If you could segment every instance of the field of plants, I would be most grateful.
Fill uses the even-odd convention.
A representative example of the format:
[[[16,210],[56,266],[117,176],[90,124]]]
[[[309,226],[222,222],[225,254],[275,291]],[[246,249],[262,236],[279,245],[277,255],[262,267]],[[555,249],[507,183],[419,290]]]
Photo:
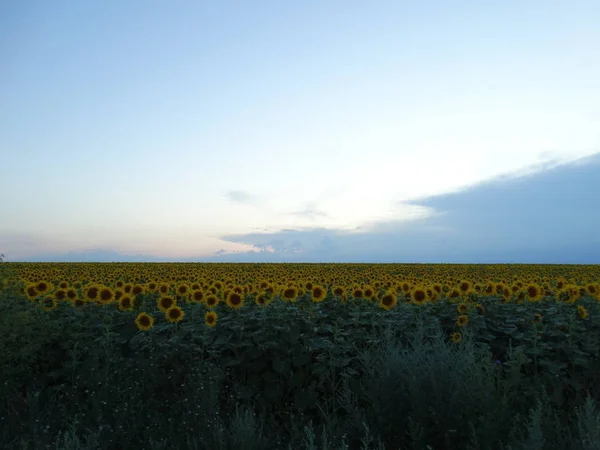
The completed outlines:
[[[0,272],[0,449],[419,449],[562,449],[585,450],[600,449],[600,266],[551,265],[274,264],[126,263],[1,263]]]

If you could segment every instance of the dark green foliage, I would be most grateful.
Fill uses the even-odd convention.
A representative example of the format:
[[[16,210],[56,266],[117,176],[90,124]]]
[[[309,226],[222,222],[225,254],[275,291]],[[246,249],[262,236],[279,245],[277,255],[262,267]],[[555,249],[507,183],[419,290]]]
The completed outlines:
[[[277,301],[263,309],[252,304],[235,313],[220,304],[218,326],[212,330],[203,324],[203,305],[182,304],[187,316],[180,324],[169,324],[157,313],[153,296],[142,297],[139,308],[156,316],[156,327],[141,333],[133,326],[137,312],[120,312],[113,306],[86,305],[78,310],[65,303],[48,312],[9,289],[0,294],[0,440],[2,448],[163,449],[422,449],[598,449],[600,420],[598,383],[600,346],[598,305],[589,298],[582,301],[591,315],[587,320],[578,319],[574,305],[551,302],[518,305],[484,301],[484,314],[469,310],[469,325],[462,330],[456,327],[456,304],[444,302],[417,307],[400,302],[390,313],[362,300],[345,304],[329,299],[317,306],[302,299],[294,305]],[[447,337],[455,331],[465,331],[462,343],[452,344]],[[531,322],[536,313],[543,314],[541,323]]]

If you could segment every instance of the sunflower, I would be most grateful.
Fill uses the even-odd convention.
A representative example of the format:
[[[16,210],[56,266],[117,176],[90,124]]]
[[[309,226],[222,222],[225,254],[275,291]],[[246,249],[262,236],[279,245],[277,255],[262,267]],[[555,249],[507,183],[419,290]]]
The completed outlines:
[[[479,314],[483,314],[485,313],[485,309],[481,304],[477,303],[473,306],[475,306],[475,308]]]
[[[72,301],[79,297],[78,293],[76,289],[72,287],[71,287],[66,290],[66,297],[71,301]]]
[[[54,309],[57,307],[57,303],[56,299],[51,297],[47,297],[41,302],[43,306],[45,311],[49,311]]]
[[[64,288],[57,288],[52,295],[52,297],[58,301],[63,301],[67,299],[67,290]]]
[[[459,314],[465,314],[468,310],[468,305],[464,303],[459,303],[461,304],[458,304],[456,309]]]
[[[139,330],[144,331],[146,331],[153,327],[154,321],[153,317],[143,312],[139,314],[135,320],[135,322]]]
[[[166,283],[162,283],[158,285],[158,293],[164,296],[168,295],[170,291],[170,284]]]
[[[571,303],[575,303],[581,296],[580,288],[578,285],[572,284],[567,286],[568,298],[568,302]]]
[[[87,302],[83,299],[78,298],[80,297],[76,297],[72,299],[71,300],[73,307],[82,306]]]
[[[118,309],[121,311],[129,311],[133,310],[134,306],[134,301],[132,297],[128,294],[124,294],[118,301]]]
[[[160,311],[165,312],[170,308],[174,306],[176,302],[175,301],[173,297],[167,296],[163,296],[158,300],[157,304]]]
[[[396,306],[397,302],[397,295],[393,292],[389,291],[383,295],[379,301],[379,306],[387,311],[391,310],[392,308]]]
[[[218,319],[217,313],[213,311],[207,311],[205,315],[205,324],[209,327],[213,328],[216,324]]]
[[[90,302],[94,302],[98,301],[100,292],[101,286],[98,285],[94,283],[87,285],[83,288],[83,295],[84,299]]]
[[[406,281],[405,281],[400,284],[400,286],[401,290],[406,294],[410,293],[410,292],[412,289],[412,287],[410,283]]]
[[[36,284],[36,290],[41,294],[39,295],[43,295],[51,291],[55,287],[50,283],[45,281],[41,281]]]
[[[355,287],[352,291],[352,297],[356,298],[354,299],[359,299],[364,297],[364,292],[362,288],[360,287]]]
[[[581,305],[578,305],[577,307],[577,311],[580,318],[582,319],[586,319],[589,315],[589,314],[585,307]]]
[[[327,293],[326,289],[322,286],[318,285],[314,285],[311,291],[312,297],[312,301],[316,303],[319,303],[325,300]]]
[[[530,302],[537,302],[541,300],[543,296],[543,293],[541,288],[537,284],[531,283],[525,287],[526,299]]]
[[[235,292],[239,294],[245,294],[247,289],[247,287],[241,286],[237,285],[239,286],[234,286],[232,290]]]
[[[376,293],[374,288],[372,286],[368,285],[366,286],[365,286],[363,291],[364,297],[365,298],[371,300],[372,300]]]
[[[261,293],[257,295],[255,299],[255,304],[262,307],[266,306],[268,303],[267,293]]]
[[[295,287],[291,286],[284,289],[282,293],[282,296],[285,301],[295,302],[297,300],[298,294],[298,289]]]
[[[240,309],[243,305],[244,301],[244,297],[242,295],[235,292],[231,292],[227,295],[226,300],[226,304],[231,308],[236,310]]]
[[[469,323],[469,319],[468,315],[464,315],[464,314],[458,316],[456,324],[460,327],[464,327],[465,326]]]
[[[427,300],[427,294],[425,289],[419,286],[416,286],[412,289],[411,294],[411,298],[413,303],[417,305],[423,305]]]
[[[132,287],[131,293],[134,297],[145,292],[146,288],[145,286],[138,284],[137,284]]]
[[[99,292],[98,299],[98,303],[102,305],[105,305],[111,303],[115,298],[115,292],[109,288],[107,287],[102,287]]]
[[[542,321],[542,315],[540,313],[536,313],[534,316],[534,319],[533,317],[532,322],[537,323],[541,323]]]
[[[198,289],[192,291],[190,295],[190,300],[196,303],[200,303],[204,300],[205,296],[204,292],[198,288]]]
[[[434,289],[428,288],[427,290],[427,294],[428,298],[431,302],[435,302],[440,298],[440,294],[436,291]]]
[[[59,281],[58,287],[61,289],[65,289],[65,290],[69,287],[69,283],[66,281],[61,281],[60,283]]]
[[[185,314],[183,310],[179,307],[175,305],[170,308],[166,311],[165,315],[168,321],[172,323],[180,322],[183,318]]]
[[[215,294],[211,294],[206,297],[205,304],[207,308],[211,309],[215,307],[219,304],[219,299]]]
[[[471,286],[464,294],[464,296],[468,299],[472,300],[476,300],[478,296],[478,291],[472,287]]]
[[[460,298],[462,294],[460,290],[457,288],[452,288],[447,294],[447,298],[451,300],[459,299]]]
[[[469,281],[463,280],[462,280],[458,286],[460,290],[464,293],[465,293],[471,288],[471,284]]]
[[[26,294],[29,300],[32,301],[36,299],[40,294],[37,290],[36,285],[37,284],[30,284],[26,286],[25,291]]]
[[[337,297],[340,297],[344,295],[346,291],[346,289],[344,286],[340,285],[335,285],[334,287],[333,285],[332,291],[333,295]]]
[[[179,284],[176,289],[176,294],[178,298],[179,299],[186,297],[190,290],[190,288],[187,284],[183,283],[181,284]]]
[[[460,343],[462,340],[462,334],[458,332],[453,332],[451,335],[451,341],[454,343]]]

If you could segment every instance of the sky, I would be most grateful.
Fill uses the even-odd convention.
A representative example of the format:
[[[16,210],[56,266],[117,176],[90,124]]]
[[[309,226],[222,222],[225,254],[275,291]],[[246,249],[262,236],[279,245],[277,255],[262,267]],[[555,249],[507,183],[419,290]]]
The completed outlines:
[[[0,251],[8,261],[247,261],[600,263],[600,175],[600,37],[600,2],[594,1],[334,1],[118,1],[88,2],[0,2],[0,200]]]

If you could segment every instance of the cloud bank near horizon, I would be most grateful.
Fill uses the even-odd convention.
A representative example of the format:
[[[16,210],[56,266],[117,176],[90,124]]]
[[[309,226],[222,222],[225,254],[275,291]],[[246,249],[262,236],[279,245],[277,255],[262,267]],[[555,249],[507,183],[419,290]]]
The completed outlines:
[[[409,205],[426,210],[427,214],[405,221],[378,221],[356,229],[343,229],[316,227],[292,228],[219,236],[223,242],[242,245],[253,250],[230,252],[223,249],[208,257],[171,258],[142,255],[126,255],[110,249],[40,255],[26,259],[30,261],[150,261],[263,262],[354,262],[377,263],[407,262],[424,263],[563,263],[600,264],[600,234],[597,227],[600,221],[600,153],[566,164],[547,164],[529,169],[521,173],[500,177],[454,192],[422,198]],[[231,194],[232,201],[249,201],[251,194]],[[302,214],[315,214],[316,207],[308,207]]]

